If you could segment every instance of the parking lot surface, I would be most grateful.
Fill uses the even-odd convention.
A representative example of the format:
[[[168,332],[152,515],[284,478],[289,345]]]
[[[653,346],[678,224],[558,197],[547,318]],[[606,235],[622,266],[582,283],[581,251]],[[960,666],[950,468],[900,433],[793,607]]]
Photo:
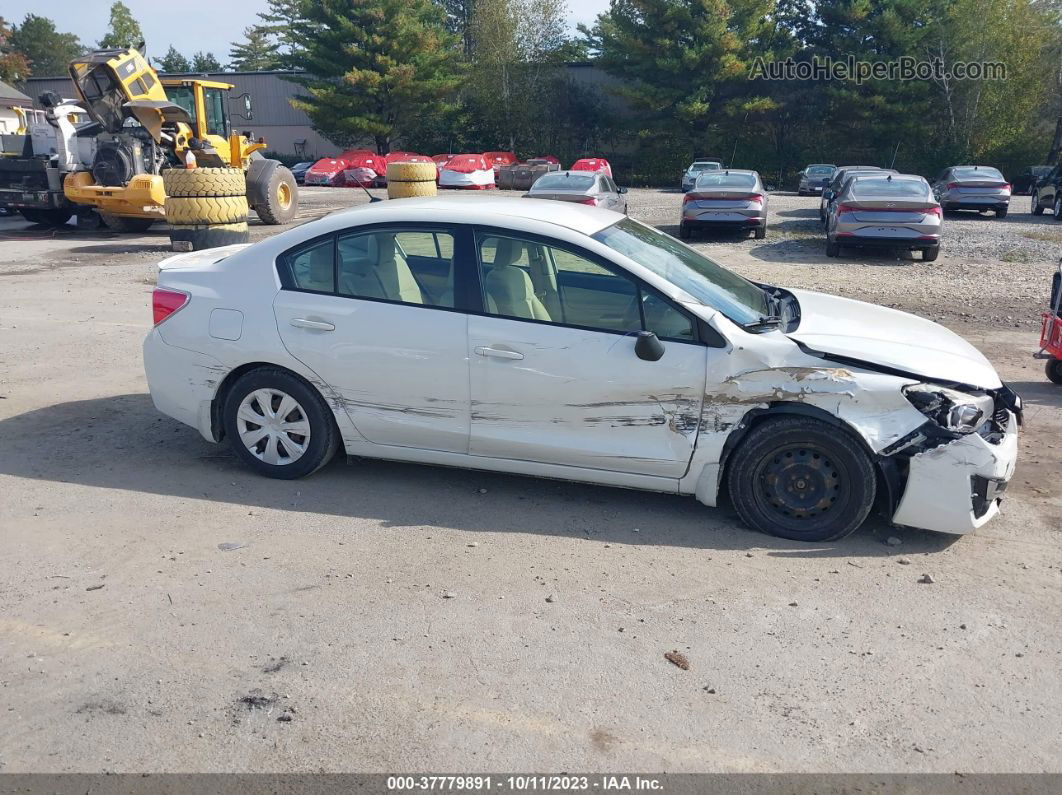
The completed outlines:
[[[140,236],[29,227],[19,219],[0,219],[0,604],[1,771],[685,771],[1062,771],[1062,625],[1057,618],[1062,588],[1062,388],[1049,384],[1031,355],[1037,347],[1039,318],[1062,242],[1062,223],[1029,214],[1021,196],[1007,218],[948,216],[938,262],[877,252],[826,259],[815,198],[776,193],[766,240],[706,234],[693,243],[750,278],[886,304],[940,321],[976,344],[1027,402],[1018,471],[999,518],[971,536],[955,537],[889,527],[878,518],[844,541],[809,546],[745,530],[728,507],[708,510],[693,499],[435,467],[340,459],[307,480],[274,482],[251,474],[229,451],[155,411],[146,391],[139,346],[151,323],[150,298],[157,261],[169,254],[165,226]],[[629,193],[631,215],[674,232],[682,198],[677,191],[636,189]],[[368,200],[360,190],[306,189],[299,222]],[[674,649],[689,658],[689,671],[664,659]],[[256,239],[277,230],[255,224]]]

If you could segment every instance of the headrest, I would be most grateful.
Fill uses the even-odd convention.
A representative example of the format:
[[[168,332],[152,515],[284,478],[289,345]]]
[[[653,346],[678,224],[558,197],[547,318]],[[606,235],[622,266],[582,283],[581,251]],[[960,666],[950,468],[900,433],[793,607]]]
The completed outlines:
[[[497,244],[493,267],[497,268],[511,265],[519,259],[523,249],[523,243],[509,238],[497,238]]]

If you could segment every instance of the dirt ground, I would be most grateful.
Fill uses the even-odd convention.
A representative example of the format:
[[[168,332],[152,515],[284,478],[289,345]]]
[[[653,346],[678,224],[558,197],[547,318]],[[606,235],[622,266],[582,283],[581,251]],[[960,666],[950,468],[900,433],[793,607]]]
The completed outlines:
[[[1000,517],[975,534],[959,538],[891,527],[877,519],[843,542],[807,546],[745,530],[727,507],[712,511],[686,498],[423,466],[339,460],[308,480],[281,483],[252,475],[228,451],[154,411],[146,391],[139,344],[150,326],[154,263],[168,254],[164,228],[137,237],[31,227],[14,218],[0,222],[0,771],[35,771],[849,771],[1062,771],[1062,621],[1062,393],[1031,358],[1062,224],[1028,215],[1023,203],[1008,219],[948,218],[941,258],[933,264],[879,254],[824,258],[815,199],[776,194],[766,241],[703,237],[696,243],[749,277],[880,302],[936,318],[977,344],[1028,403],[1019,470]],[[678,220],[678,192],[633,190],[631,213],[669,230]],[[305,190],[301,220],[366,199],[355,190]],[[688,657],[689,671],[664,659],[674,649]]]

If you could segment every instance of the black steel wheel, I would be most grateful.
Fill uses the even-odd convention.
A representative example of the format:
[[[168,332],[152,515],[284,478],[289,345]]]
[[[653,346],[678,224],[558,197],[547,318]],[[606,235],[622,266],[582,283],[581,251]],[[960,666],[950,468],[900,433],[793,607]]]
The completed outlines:
[[[1062,385],[1062,360],[1053,358],[1047,360],[1045,368],[1046,376],[1052,383]]]
[[[728,487],[732,502],[745,523],[763,532],[785,538],[806,541],[831,541],[852,533],[862,524],[872,508],[876,492],[876,481],[872,462],[858,441],[844,429],[811,417],[799,416],[781,416],[765,421],[754,429],[735,452],[728,466]]]

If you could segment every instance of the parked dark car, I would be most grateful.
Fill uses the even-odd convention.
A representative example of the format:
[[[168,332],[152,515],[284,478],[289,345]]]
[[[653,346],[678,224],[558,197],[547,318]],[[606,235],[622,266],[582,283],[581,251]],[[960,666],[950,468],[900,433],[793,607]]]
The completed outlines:
[[[1044,177],[1048,175],[1052,170],[1052,166],[1048,165],[1036,165],[1028,167],[1012,181],[1012,194],[1032,194],[1033,187]]]
[[[823,190],[821,195],[819,215],[821,222],[825,225],[829,208],[833,198],[839,192],[848,176],[854,173],[877,171],[882,171],[880,167],[874,166],[850,165],[838,167],[834,172],[829,183]]]
[[[804,196],[810,193],[819,194],[827,187],[837,168],[834,164],[810,164],[798,173],[798,187],[797,191],[799,196]]]
[[[298,185],[303,185],[305,181],[305,177],[306,173],[314,163],[316,161],[305,161],[293,165],[290,170]]]
[[[560,170],[560,164],[544,159],[533,158],[521,163],[517,163],[502,167],[497,170],[497,187],[501,189],[520,190],[529,190],[538,179],[545,174]]]
[[[1032,191],[1031,198],[1031,212],[1035,215],[1042,215],[1046,209],[1054,213],[1055,220],[1062,221],[1062,164],[1051,169],[1047,175],[1041,178]]]

